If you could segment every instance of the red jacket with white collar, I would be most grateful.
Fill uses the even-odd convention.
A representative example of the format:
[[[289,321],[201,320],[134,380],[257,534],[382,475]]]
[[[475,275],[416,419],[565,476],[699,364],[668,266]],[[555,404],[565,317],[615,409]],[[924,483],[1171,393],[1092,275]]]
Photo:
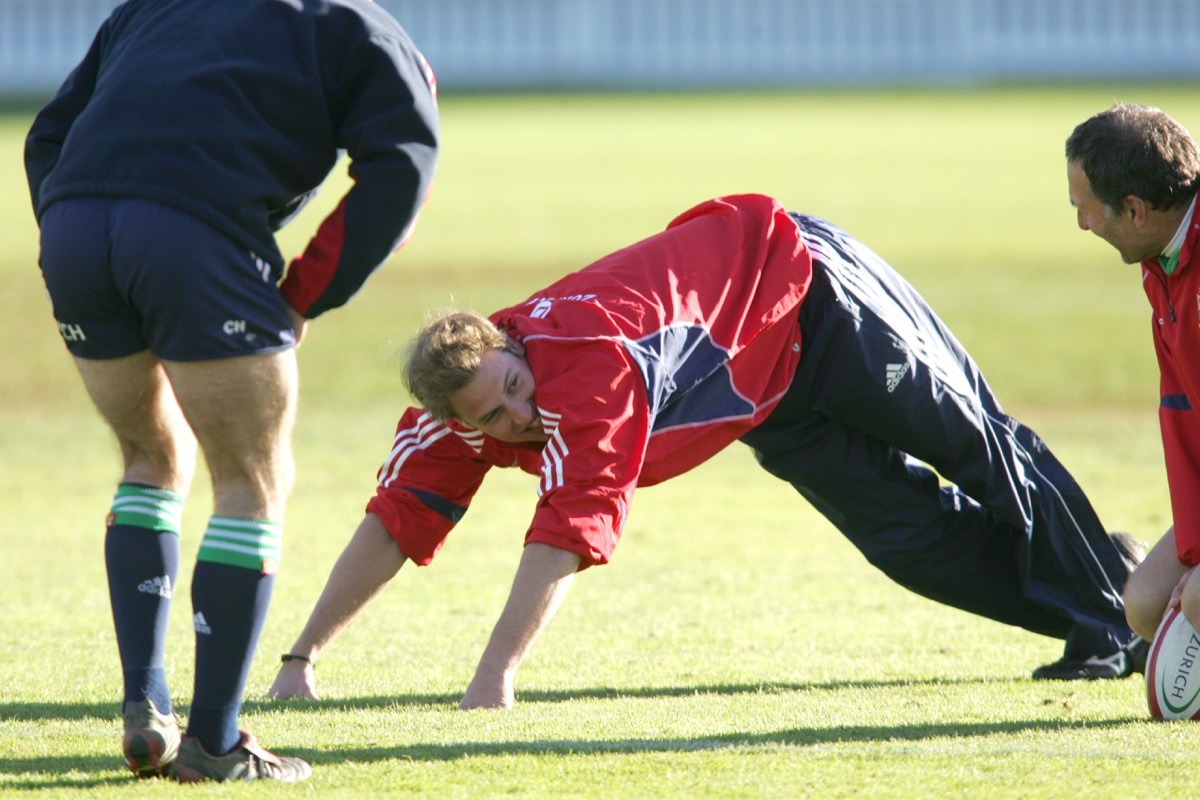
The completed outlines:
[[[1154,343],[1161,374],[1159,414],[1178,555],[1183,564],[1190,566],[1200,563],[1200,216],[1194,208],[1177,267],[1170,275],[1165,274],[1157,259],[1143,261],[1143,286],[1153,310],[1152,323]]]
[[[758,194],[712,199],[680,216],[664,231],[565,277],[522,303],[491,315],[492,321],[522,345],[535,382],[535,400],[548,443],[505,443],[454,422],[441,423],[419,409],[409,409],[400,420],[392,451],[380,471],[378,489],[367,510],[379,516],[406,557],[422,565],[431,560],[492,467],[516,467],[539,477],[537,502],[525,539],[579,553],[582,567],[608,562],[622,531],[635,488],[660,482],[698,466],[764,420],[787,390],[800,359],[799,311],[811,278],[811,259],[797,224],[775,200]]]

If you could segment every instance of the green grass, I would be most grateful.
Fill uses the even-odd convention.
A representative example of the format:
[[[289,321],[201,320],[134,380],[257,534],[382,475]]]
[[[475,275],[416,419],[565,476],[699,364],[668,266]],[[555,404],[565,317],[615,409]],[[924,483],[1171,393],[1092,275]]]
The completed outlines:
[[[769,479],[739,447],[674,482],[640,492],[613,565],[585,572],[517,678],[518,707],[511,712],[462,714],[455,709],[508,590],[535,488],[528,475],[493,475],[432,568],[405,567],[396,582],[326,655],[318,670],[322,702],[273,704],[260,699],[359,517],[405,399],[391,355],[428,308],[454,302],[486,311],[521,298],[559,274],[660,229],[674,214],[714,193],[763,191],[843,225],[908,274],[972,351],[1007,408],[1042,433],[1089,491],[1107,524],[1153,539],[1170,521],[1155,420],[1157,380],[1138,275],[1101,242],[1076,230],[1067,197],[1061,145],[1075,123],[1119,98],[1159,104],[1200,132],[1200,90],[1167,85],[934,92],[444,98],[445,152],[433,195],[412,244],[345,308],[315,322],[301,354],[303,385],[297,448],[299,476],[276,596],[251,677],[244,723],[270,746],[311,759],[316,776],[303,787],[240,787],[248,795],[499,797],[1159,798],[1188,791],[1200,727],[1149,722],[1139,680],[1093,685],[1034,684],[1030,669],[1059,655],[1059,643],[932,604],[891,585],[786,486]],[[10,190],[0,197],[0,339],[4,350],[0,405],[0,796],[176,797],[186,792],[163,782],[134,783],[121,769],[116,708],[120,686],[103,576],[102,523],[117,475],[116,450],[90,408],[56,333],[36,268],[36,234],[19,163],[28,116],[0,117],[0,172]],[[178,588],[168,660],[176,701],[186,708],[190,693],[189,558]],[[281,240],[294,253],[345,183],[339,177]],[[202,472],[185,518],[184,553],[194,553],[209,499]],[[187,796],[226,796],[221,787],[193,787]]]

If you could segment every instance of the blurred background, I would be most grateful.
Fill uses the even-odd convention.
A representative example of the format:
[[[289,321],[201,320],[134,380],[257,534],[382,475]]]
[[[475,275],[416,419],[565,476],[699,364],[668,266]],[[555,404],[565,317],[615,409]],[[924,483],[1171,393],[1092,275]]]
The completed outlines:
[[[376,0],[402,23],[438,74],[444,142],[434,188],[412,241],[346,308],[318,319],[300,354],[304,384],[298,447],[301,469],[294,511],[306,528],[339,530],[360,511],[406,398],[394,357],[427,310],[451,305],[489,311],[518,302],[559,276],[660,230],[682,210],[720,193],[761,192],[833,221],[878,251],[919,289],[979,362],[1006,408],[1045,436],[1097,500],[1108,523],[1154,539],[1169,521],[1156,420],[1157,374],[1138,273],[1095,236],[1079,232],[1067,195],[1063,143],[1076,123],[1120,100],[1160,106],[1196,132],[1200,123],[1200,0]],[[22,174],[22,144],[34,112],[78,62],[117,0],[0,0],[0,182],[11,190],[0,194],[0,365],[0,528],[18,530],[46,500],[29,487],[55,484],[66,451],[94,460],[71,471],[81,515],[62,529],[87,529],[92,508],[106,507],[116,456],[66,356],[36,266],[38,236]],[[343,161],[316,200],[278,236],[285,256],[297,253],[349,184]]]
[[[1200,4],[1192,0],[696,0],[376,0],[400,19],[434,66],[443,91],[498,89],[696,89],[928,84],[948,85],[1012,79],[1182,78],[1200,75]],[[100,21],[118,4],[115,0],[0,0],[0,93],[35,94],[52,91],[80,57]]]

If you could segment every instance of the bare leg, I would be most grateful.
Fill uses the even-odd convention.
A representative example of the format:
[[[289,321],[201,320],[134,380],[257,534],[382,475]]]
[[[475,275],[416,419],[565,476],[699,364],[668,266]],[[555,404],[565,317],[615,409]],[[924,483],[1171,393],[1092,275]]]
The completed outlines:
[[[93,402],[116,436],[124,459],[123,481],[161,488],[186,496],[194,473],[196,441],[179,407],[161,362],[147,350],[127,357],[109,360],[92,360],[76,358],[76,365]]]
[[[294,478],[291,438],[297,406],[298,376],[294,350],[281,353],[202,362],[165,362],[166,369],[178,400],[202,447],[212,477],[215,515],[282,521]]]
[[[176,756],[180,741],[165,670],[164,655],[170,609],[179,566],[179,522],[195,464],[196,441],[179,408],[161,363],[146,350],[135,355],[109,360],[76,360],[77,367],[95,404],[117,438],[123,458],[122,479],[107,520],[104,548],[109,594],[123,677],[124,752],[129,766],[138,775],[160,774]]]
[[[192,583],[192,602],[196,635],[195,688],[183,753],[196,746],[213,756],[221,756],[246,744],[237,724],[249,670],[269,605],[282,548],[282,523],[294,476],[291,440],[298,394],[297,368],[294,349],[279,353],[200,362],[165,362],[165,367],[182,410],[199,440],[213,481],[214,511],[201,541]]]
[[[196,687],[189,731],[196,726],[207,749],[214,754],[226,752],[238,741],[236,723],[247,673],[268,606],[278,559],[279,533],[294,478],[291,438],[297,405],[298,377],[294,350],[280,353],[200,362],[161,362],[148,352],[109,361],[78,360],[80,372],[96,405],[116,435],[124,458],[124,481],[185,494],[193,477],[197,439],[204,453],[212,479],[215,512],[203,539],[193,582],[193,610],[198,616]],[[152,656],[160,663],[164,630],[149,638],[145,621],[140,617],[135,621],[116,620],[119,640],[123,628],[140,644],[133,648],[140,664]],[[235,530],[234,537],[249,534],[251,557],[261,550],[270,554],[251,564],[221,560],[222,544],[213,533],[215,527]],[[113,549],[110,572],[150,546],[146,536],[132,536]],[[114,618],[123,615],[114,599]],[[122,577],[122,587],[139,583]]]
[[[1130,626],[1140,636],[1148,640],[1152,638],[1165,612],[1172,592],[1188,568],[1178,560],[1173,525],[1154,546],[1129,578],[1124,593],[1126,612]]]

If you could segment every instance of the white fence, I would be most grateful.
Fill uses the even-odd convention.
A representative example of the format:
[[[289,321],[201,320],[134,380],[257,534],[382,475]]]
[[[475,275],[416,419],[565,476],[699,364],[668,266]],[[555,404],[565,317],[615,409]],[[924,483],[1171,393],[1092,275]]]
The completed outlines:
[[[442,90],[573,88],[680,88],[973,83],[997,79],[1200,78],[1200,0],[377,0],[400,19],[434,66]],[[118,0],[0,0],[0,94],[51,92],[83,53],[96,27]]]

